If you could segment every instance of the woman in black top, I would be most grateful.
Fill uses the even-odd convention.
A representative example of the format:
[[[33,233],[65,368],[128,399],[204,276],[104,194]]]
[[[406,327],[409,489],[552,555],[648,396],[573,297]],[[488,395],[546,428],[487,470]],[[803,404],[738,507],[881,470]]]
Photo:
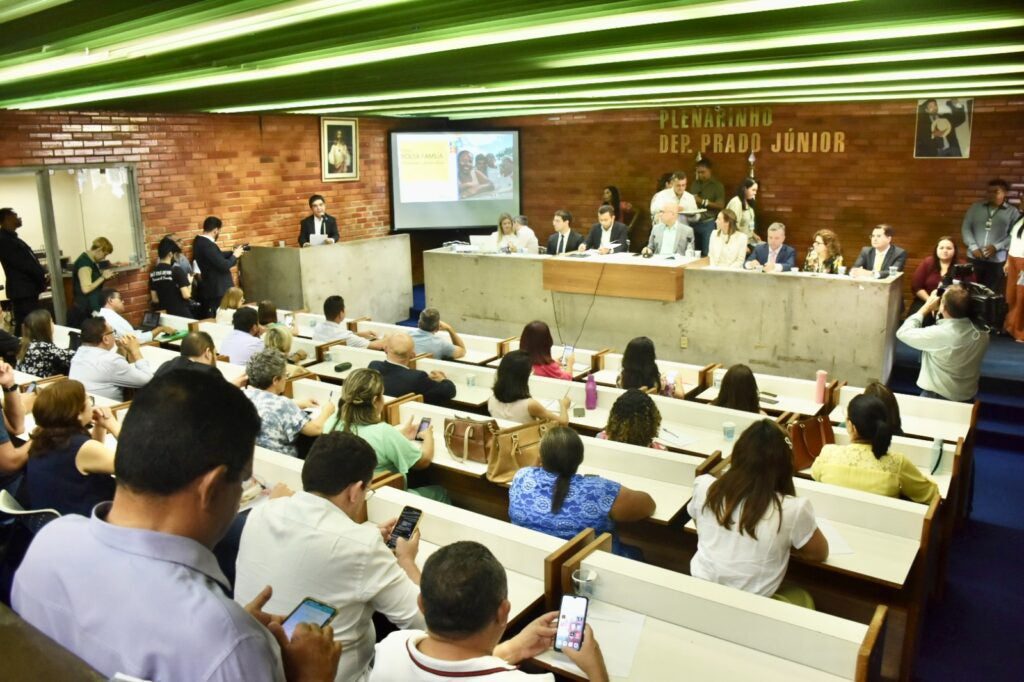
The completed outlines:
[[[619,387],[627,389],[638,389],[647,393],[659,394],[665,391],[667,384],[656,363],[655,345],[650,338],[643,336],[632,339],[627,345],[622,356],[620,373],[616,382]],[[683,381],[675,381],[674,389],[671,395],[681,398],[686,394],[683,388]]]
[[[169,314],[184,317],[192,317],[188,301],[191,299],[191,287],[187,274],[178,267],[172,264],[177,256],[181,251],[180,246],[172,239],[165,237],[158,246],[159,263],[154,267],[150,274],[150,295],[152,303]]]

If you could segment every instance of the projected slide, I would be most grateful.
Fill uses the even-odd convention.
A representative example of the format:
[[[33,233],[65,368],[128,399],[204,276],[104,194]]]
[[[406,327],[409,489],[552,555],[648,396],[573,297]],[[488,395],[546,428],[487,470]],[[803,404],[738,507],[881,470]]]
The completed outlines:
[[[476,131],[471,132],[415,133],[393,132],[391,138],[391,180],[394,205],[395,229],[409,229],[475,227],[496,224],[498,215],[503,212],[516,213],[520,212],[518,145],[518,133],[514,131]]]

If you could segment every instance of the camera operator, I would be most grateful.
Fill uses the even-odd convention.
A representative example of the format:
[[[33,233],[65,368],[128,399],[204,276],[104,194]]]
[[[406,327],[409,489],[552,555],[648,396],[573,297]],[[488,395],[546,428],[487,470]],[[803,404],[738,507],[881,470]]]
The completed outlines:
[[[917,383],[922,390],[921,396],[955,401],[971,401],[977,393],[982,361],[989,343],[988,331],[976,325],[971,318],[972,300],[970,292],[961,284],[953,284],[940,296],[941,289],[933,293],[921,309],[907,318],[896,334],[898,339],[913,348],[922,351],[921,368]],[[934,326],[923,327],[925,317],[937,311],[941,317]]]

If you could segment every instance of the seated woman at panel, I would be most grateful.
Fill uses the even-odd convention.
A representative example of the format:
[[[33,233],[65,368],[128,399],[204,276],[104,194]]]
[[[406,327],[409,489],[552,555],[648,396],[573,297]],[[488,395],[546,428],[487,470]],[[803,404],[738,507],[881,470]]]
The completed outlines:
[[[115,486],[113,477],[115,453],[105,442],[107,434],[118,437],[120,424],[108,408],[96,408],[80,382],[64,379],[41,390],[32,408],[36,425],[32,433],[21,498],[24,507],[56,509],[61,515],[72,514],[91,516],[94,505],[113,499]]]
[[[823,482],[862,490],[892,497],[903,496],[916,502],[928,504],[939,494],[937,485],[921,473],[916,466],[899,453],[890,452],[892,432],[889,422],[890,416],[884,404],[879,398],[868,395],[855,396],[847,408],[846,428],[852,442],[847,445],[828,444],[824,446],[812,465],[811,472],[814,479]]]
[[[938,241],[933,254],[923,259],[916,269],[912,279],[911,288],[914,295],[914,300],[907,315],[915,314],[927,301],[932,292],[936,291],[942,282],[950,273],[951,266],[965,263],[964,259],[960,257],[957,244],[953,237],[943,236]],[[973,275],[969,275],[963,279],[974,281]]]
[[[711,233],[709,243],[709,261],[711,266],[736,269],[742,269],[747,253],[748,237],[737,229],[736,216],[731,209],[726,208],[719,213],[716,219],[716,229]]]
[[[619,187],[611,185],[603,187],[602,198],[602,204],[611,205],[615,211],[614,216],[615,220],[626,225],[630,233],[638,216],[631,203],[623,201],[622,202]]]
[[[879,381],[872,381],[865,388],[863,395],[868,395],[873,396],[882,401],[886,408],[888,417],[888,422],[892,435],[897,436],[903,436],[901,417],[899,405],[894,394],[889,388]]]
[[[106,281],[114,277],[116,273],[111,269],[101,269],[100,265],[114,250],[110,241],[104,237],[97,237],[91,244],[90,249],[77,257],[72,268],[74,274],[72,278],[74,299],[74,304],[69,313],[69,325],[77,327],[83,320],[99,310],[104,304],[102,290]]]
[[[503,213],[499,216],[498,229],[494,234],[499,251],[505,249],[513,253],[518,252],[532,254],[538,254],[538,240],[533,230],[524,223],[519,223],[518,220],[526,220],[524,215],[515,220],[509,213]]]
[[[574,355],[570,354],[562,358],[564,365],[552,358],[551,353],[553,341],[549,326],[544,321],[533,321],[525,326],[520,337],[519,350],[524,351],[530,358],[533,374],[539,376],[569,380],[573,378],[570,372],[566,368],[572,369],[574,363]]]
[[[751,177],[746,177],[739,185],[735,194],[724,207],[731,211],[735,217],[736,227],[738,231],[746,236],[749,244],[758,244],[761,240],[756,233],[754,204],[759,187],[758,181]]]
[[[805,260],[803,271],[825,274],[839,274],[839,270],[843,265],[843,259],[841,251],[841,245],[835,233],[828,229],[821,229],[815,233],[812,247]]]
[[[564,425],[568,423],[568,409],[571,402],[567,395],[559,401],[559,414],[547,410],[541,403],[530,396],[529,381],[531,370],[530,358],[523,350],[508,352],[501,360],[495,378],[492,395],[488,400],[488,412],[493,417],[526,424],[535,421],[556,421]]]
[[[509,519],[513,524],[565,539],[571,539],[584,529],[592,528],[599,534],[609,531],[613,538],[613,553],[636,559],[643,557],[639,549],[623,544],[616,533],[615,522],[641,521],[655,512],[655,502],[648,493],[632,490],[616,482],[597,476],[584,476],[576,473],[584,458],[584,445],[578,434],[568,427],[556,426],[546,433],[540,445],[541,466],[521,468],[516,474],[509,489]]]
[[[643,336],[630,340],[623,353],[620,372],[616,380],[616,386],[627,389],[638,389],[647,393],[662,393],[679,398],[684,397],[685,393],[682,380],[676,382],[670,387],[665,378],[661,373],[656,363],[656,356],[654,343],[650,338]]]
[[[58,348],[53,342],[54,326],[49,310],[37,309],[28,314],[23,323],[21,344],[18,354],[16,370],[39,377],[47,377],[57,375],[65,375],[69,372],[70,362],[76,351]]]
[[[291,353],[293,335],[286,326],[275,324],[266,328],[263,338],[265,348],[274,349],[282,353],[287,359],[289,363],[287,370],[290,377],[304,372],[303,368],[294,363],[302,362],[307,356],[304,351],[298,351]]]
[[[756,594],[814,609],[813,599],[803,589],[782,585],[791,552],[810,561],[824,561],[829,555],[828,541],[818,527],[810,501],[795,497],[792,453],[786,434],[772,421],[766,419],[754,423],[741,434],[733,448],[728,467],[719,479],[707,474],[696,477],[687,510],[696,525],[699,546],[689,565],[692,576]]]
[[[711,403],[716,406],[739,410],[754,413],[763,413],[760,407],[758,386],[753,373],[747,365],[737,364],[729,368],[723,377],[716,398]]]
[[[228,325],[232,325],[234,312],[245,305],[244,293],[242,289],[238,287],[231,287],[225,293],[217,310],[215,319],[217,324]]]
[[[648,394],[635,389],[629,389],[616,399],[609,413],[609,417],[605,429],[597,434],[598,438],[645,447],[664,450],[664,446],[654,440],[659,433],[661,421],[660,413],[654,402]]]
[[[354,371],[346,378],[339,401],[338,413],[323,429],[324,433],[336,431],[354,434],[368,442],[373,448],[377,457],[376,475],[389,472],[407,475],[410,470],[419,470],[428,467],[432,462],[435,448],[434,425],[429,425],[422,435],[422,443],[414,444],[418,423],[412,420],[401,429],[383,421],[384,407],[384,386],[382,378],[378,370],[363,368]],[[439,501],[451,503],[446,491],[442,486],[433,485],[409,489],[408,492]]]
[[[275,349],[265,349],[252,355],[246,363],[246,373],[249,385],[242,389],[254,405],[261,419],[261,428],[256,440],[257,445],[282,454],[299,457],[297,442],[299,434],[314,437],[320,435],[328,418],[334,413],[334,405],[329,402],[322,406],[314,419],[305,409],[318,405],[316,400],[293,400],[283,395],[287,382],[287,364],[284,355]]]

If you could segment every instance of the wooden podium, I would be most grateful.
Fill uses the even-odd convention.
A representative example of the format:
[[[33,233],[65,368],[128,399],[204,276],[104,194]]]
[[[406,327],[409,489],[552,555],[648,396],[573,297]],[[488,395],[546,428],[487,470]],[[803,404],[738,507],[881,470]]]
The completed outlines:
[[[680,300],[683,296],[684,265],[652,265],[648,267],[639,267],[639,256],[636,263],[599,261],[573,258],[569,256],[544,260],[542,268],[542,285],[544,289],[559,292],[583,294],[670,302]]]

